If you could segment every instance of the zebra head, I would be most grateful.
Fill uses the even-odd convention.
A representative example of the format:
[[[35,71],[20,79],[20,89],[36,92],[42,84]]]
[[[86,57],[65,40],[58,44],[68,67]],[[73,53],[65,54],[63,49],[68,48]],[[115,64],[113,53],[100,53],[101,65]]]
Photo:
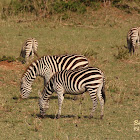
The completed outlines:
[[[24,76],[21,81],[20,91],[21,95],[20,93],[22,99],[23,98],[28,98],[29,95],[32,89],[31,85],[27,83],[24,79]]]

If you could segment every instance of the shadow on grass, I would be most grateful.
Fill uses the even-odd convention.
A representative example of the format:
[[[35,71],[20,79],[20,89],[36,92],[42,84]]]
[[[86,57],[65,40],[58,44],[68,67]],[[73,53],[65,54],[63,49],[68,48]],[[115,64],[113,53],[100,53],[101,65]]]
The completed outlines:
[[[90,116],[89,115],[83,116],[79,116],[81,117],[74,115],[61,115],[60,119],[63,118],[74,118],[83,119],[81,118],[88,119],[93,119],[98,120],[100,118],[94,117],[90,118]],[[57,115],[47,115],[47,114],[43,117],[39,114],[36,115],[36,116],[43,119],[48,118],[53,119],[57,119],[56,116]]]
[[[56,96],[51,96],[50,99],[58,99],[58,97]],[[66,96],[68,97],[64,97],[65,99],[69,99],[74,100],[74,98],[70,97]]]
[[[44,119],[45,118],[57,119],[56,116],[57,115],[46,115],[43,117],[39,114],[37,114],[37,117]],[[61,118],[75,118],[77,116],[73,115],[61,115],[60,119]]]
[[[26,100],[31,99],[29,100],[35,99],[39,99],[39,97],[38,96],[30,97],[26,98],[28,99],[22,99],[21,97],[17,97],[15,96],[11,99],[16,100]],[[56,96],[51,96],[50,99],[58,99],[58,97]],[[74,98],[70,97],[65,97],[65,99],[76,100]]]
[[[26,99],[24,99],[19,96],[19,97],[14,96],[12,99],[15,100],[21,100],[34,99],[38,99],[40,98],[36,96],[34,97],[30,97]]]

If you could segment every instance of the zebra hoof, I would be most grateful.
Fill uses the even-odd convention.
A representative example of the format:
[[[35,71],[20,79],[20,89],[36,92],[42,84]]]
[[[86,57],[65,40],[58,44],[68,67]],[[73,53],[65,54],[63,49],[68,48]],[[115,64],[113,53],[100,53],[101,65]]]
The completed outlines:
[[[56,119],[59,119],[60,117],[60,115],[58,113],[56,116]]]
[[[102,120],[104,115],[101,115],[100,118],[100,120],[101,118]]]
[[[39,117],[43,119],[44,117],[45,116],[40,114],[40,116]]]

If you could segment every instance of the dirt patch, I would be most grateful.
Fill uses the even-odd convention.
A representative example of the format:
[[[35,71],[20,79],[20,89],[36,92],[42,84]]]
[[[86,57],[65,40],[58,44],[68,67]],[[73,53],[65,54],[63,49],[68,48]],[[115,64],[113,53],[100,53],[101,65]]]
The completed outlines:
[[[0,64],[0,69],[3,69],[7,71],[10,70],[16,70],[14,71],[24,70],[25,69],[24,65],[19,62],[13,62],[1,61]]]

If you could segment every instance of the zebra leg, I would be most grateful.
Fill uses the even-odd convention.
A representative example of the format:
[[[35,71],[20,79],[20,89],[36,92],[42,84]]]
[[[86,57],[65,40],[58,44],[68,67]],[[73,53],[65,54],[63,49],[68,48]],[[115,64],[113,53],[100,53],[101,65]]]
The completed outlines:
[[[32,51],[31,61],[32,60],[34,59],[34,52]]]
[[[29,57],[30,53],[28,52],[26,52],[25,59],[25,63],[26,61],[28,65],[29,62]]]
[[[127,40],[127,46],[130,54],[131,50],[130,49],[131,47],[130,46],[130,42],[131,41]]]
[[[58,112],[56,116],[57,119],[59,119],[61,114],[61,110],[62,104],[64,99],[63,92],[57,92],[58,96],[58,106],[59,104]]]
[[[97,95],[99,99],[101,107],[101,114],[100,118],[102,119],[104,115],[104,109],[105,95],[105,90],[104,92],[103,82],[102,82],[99,87],[97,91]]]
[[[47,84],[46,77],[44,77],[44,86]]]
[[[132,47],[133,55],[135,52],[135,46]]]
[[[89,92],[91,99],[93,103],[93,107],[91,112],[89,118],[93,118],[93,115],[95,111],[97,106],[97,102],[96,93],[97,89],[93,90],[95,89],[87,89],[88,93]]]

